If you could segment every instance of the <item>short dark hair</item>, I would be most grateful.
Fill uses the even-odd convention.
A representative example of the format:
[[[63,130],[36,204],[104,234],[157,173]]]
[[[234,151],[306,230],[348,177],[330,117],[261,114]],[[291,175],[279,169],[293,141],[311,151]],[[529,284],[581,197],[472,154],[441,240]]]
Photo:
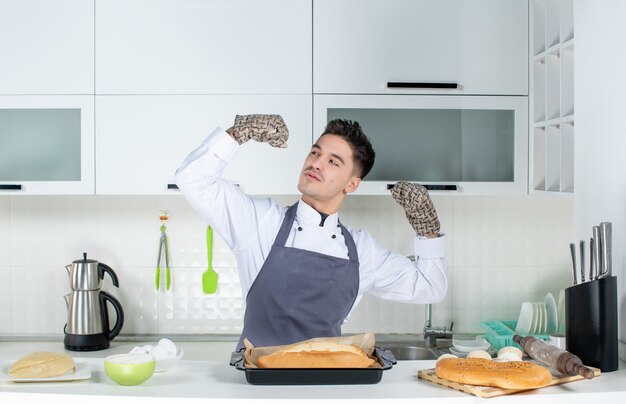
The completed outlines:
[[[353,153],[355,164],[360,170],[358,177],[362,179],[369,173],[374,164],[375,158],[375,152],[370,142],[358,122],[354,121],[339,119],[329,121],[324,131],[320,137],[328,134],[337,135],[346,141],[350,146]]]

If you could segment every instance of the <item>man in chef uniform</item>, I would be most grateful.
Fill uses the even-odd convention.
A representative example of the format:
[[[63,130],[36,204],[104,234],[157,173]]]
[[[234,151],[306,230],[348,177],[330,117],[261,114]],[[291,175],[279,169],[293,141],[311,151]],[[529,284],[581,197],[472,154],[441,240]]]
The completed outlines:
[[[434,207],[424,187],[404,182],[396,183],[391,192],[394,199],[404,208],[407,218],[417,234],[414,241],[415,261],[383,248],[367,231],[348,228],[339,220],[338,211],[346,195],[354,192],[373,166],[375,154],[371,145],[358,123],[344,120],[331,120],[306,157],[299,178],[298,189],[302,194],[300,201],[289,207],[280,206],[274,199],[252,197],[221,177],[224,168],[243,144],[250,140],[269,143],[273,147],[287,147],[288,129],[279,115],[237,115],[234,126],[227,130],[216,128],[199,147],[190,153],[176,172],[176,183],[194,209],[203,217],[226,242],[235,254],[246,303],[244,326],[237,348],[242,348],[245,337],[257,347],[288,344],[316,337],[341,336],[341,325],[365,293],[396,301],[422,304],[440,301],[444,298],[447,287],[447,266],[445,258],[445,237],[439,234],[439,223]]]

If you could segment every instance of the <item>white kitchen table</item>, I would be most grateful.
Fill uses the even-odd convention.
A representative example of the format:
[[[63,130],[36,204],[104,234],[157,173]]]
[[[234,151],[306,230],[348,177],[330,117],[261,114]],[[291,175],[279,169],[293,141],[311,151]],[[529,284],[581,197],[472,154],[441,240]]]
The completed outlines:
[[[512,403],[587,403],[597,400],[612,400],[623,403],[626,399],[626,364],[621,363],[618,371],[604,374],[594,380],[584,380],[517,394],[487,399],[476,397],[417,378],[417,370],[433,368],[436,361],[400,361],[392,369],[384,371],[381,383],[370,385],[280,386],[266,386],[248,385],[244,373],[229,365],[230,355],[235,345],[235,341],[217,342],[202,342],[178,341],[173,338],[177,345],[182,346],[185,352],[183,360],[167,372],[156,373],[141,386],[119,386],[107,377],[103,368],[103,358],[109,355],[127,352],[136,345],[155,344],[159,339],[137,342],[113,342],[110,349],[92,352],[65,352],[76,358],[87,360],[91,367],[91,378],[83,381],[45,383],[30,383],[0,382],[0,402],[5,403],[37,402],[56,403],[88,402],[92,404],[107,403],[114,397],[116,404],[132,403],[189,402],[234,403],[242,402],[267,403],[282,399],[309,403],[350,402],[373,400],[377,403],[398,402],[443,403],[501,402]],[[0,357],[2,361],[15,359],[32,352],[42,350],[64,352],[62,342],[4,342],[0,339]]]

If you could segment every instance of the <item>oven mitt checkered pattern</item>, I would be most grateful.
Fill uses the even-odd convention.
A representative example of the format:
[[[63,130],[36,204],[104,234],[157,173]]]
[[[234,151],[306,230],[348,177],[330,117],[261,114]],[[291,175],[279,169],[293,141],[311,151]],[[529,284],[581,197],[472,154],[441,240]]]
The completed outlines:
[[[283,148],[287,147],[288,134],[288,129],[281,116],[278,115],[254,114],[252,115],[236,115],[233,131],[233,136],[238,143],[242,144],[250,140],[268,143],[274,147]]]
[[[426,188],[421,185],[400,181],[395,184],[391,190],[391,194],[394,199],[404,210],[409,222],[418,236],[428,236],[439,233],[440,229],[440,223],[434,206]]]

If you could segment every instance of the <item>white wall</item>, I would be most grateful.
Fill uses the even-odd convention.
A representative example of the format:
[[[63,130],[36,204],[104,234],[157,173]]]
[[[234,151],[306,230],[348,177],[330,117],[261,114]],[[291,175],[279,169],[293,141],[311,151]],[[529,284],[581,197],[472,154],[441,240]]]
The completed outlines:
[[[240,332],[244,307],[233,255],[219,237],[215,237],[214,266],[221,277],[218,294],[209,296],[201,294],[201,275],[206,266],[205,226],[182,197],[47,196],[15,197],[0,196],[0,334],[61,334],[67,318],[63,295],[70,291],[64,266],[87,252],[89,256],[111,266],[118,274],[121,289],[115,291],[107,277],[103,287],[121,299],[127,317],[121,334],[191,334]],[[568,245],[572,232],[572,198],[553,198],[536,196],[466,197],[433,197],[444,231],[448,233],[447,245],[450,268],[450,288],[445,301],[434,306],[434,325],[448,324],[453,320],[457,332],[480,332],[479,322],[485,320],[516,320],[522,301],[542,301],[548,292],[555,294],[570,283]],[[400,207],[389,197],[350,196],[341,211],[342,221],[349,226],[367,229],[386,247],[411,256],[413,233]],[[345,332],[421,333],[424,319],[424,307],[385,301],[367,296],[344,328]],[[167,226],[171,244],[173,287],[170,292],[155,292],[154,279],[159,233],[158,211],[168,209],[171,216]],[[277,200],[286,206],[298,198],[282,196]]]
[[[626,322],[623,317],[626,310],[624,267],[626,260],[626,251],[623,247],[626,242],[626,101],[626,55],[624,51],[624,41],[626,37],[626,1],[608,1],[576,0],[574,4],[575,24],[575,115],[576,119],[574,225],[575,239],[590,238],[592,226],[602,221],[613,222],[613,259],[614,273],[618,278],[618,297],[620,325],[620,357],[625,359]]]

